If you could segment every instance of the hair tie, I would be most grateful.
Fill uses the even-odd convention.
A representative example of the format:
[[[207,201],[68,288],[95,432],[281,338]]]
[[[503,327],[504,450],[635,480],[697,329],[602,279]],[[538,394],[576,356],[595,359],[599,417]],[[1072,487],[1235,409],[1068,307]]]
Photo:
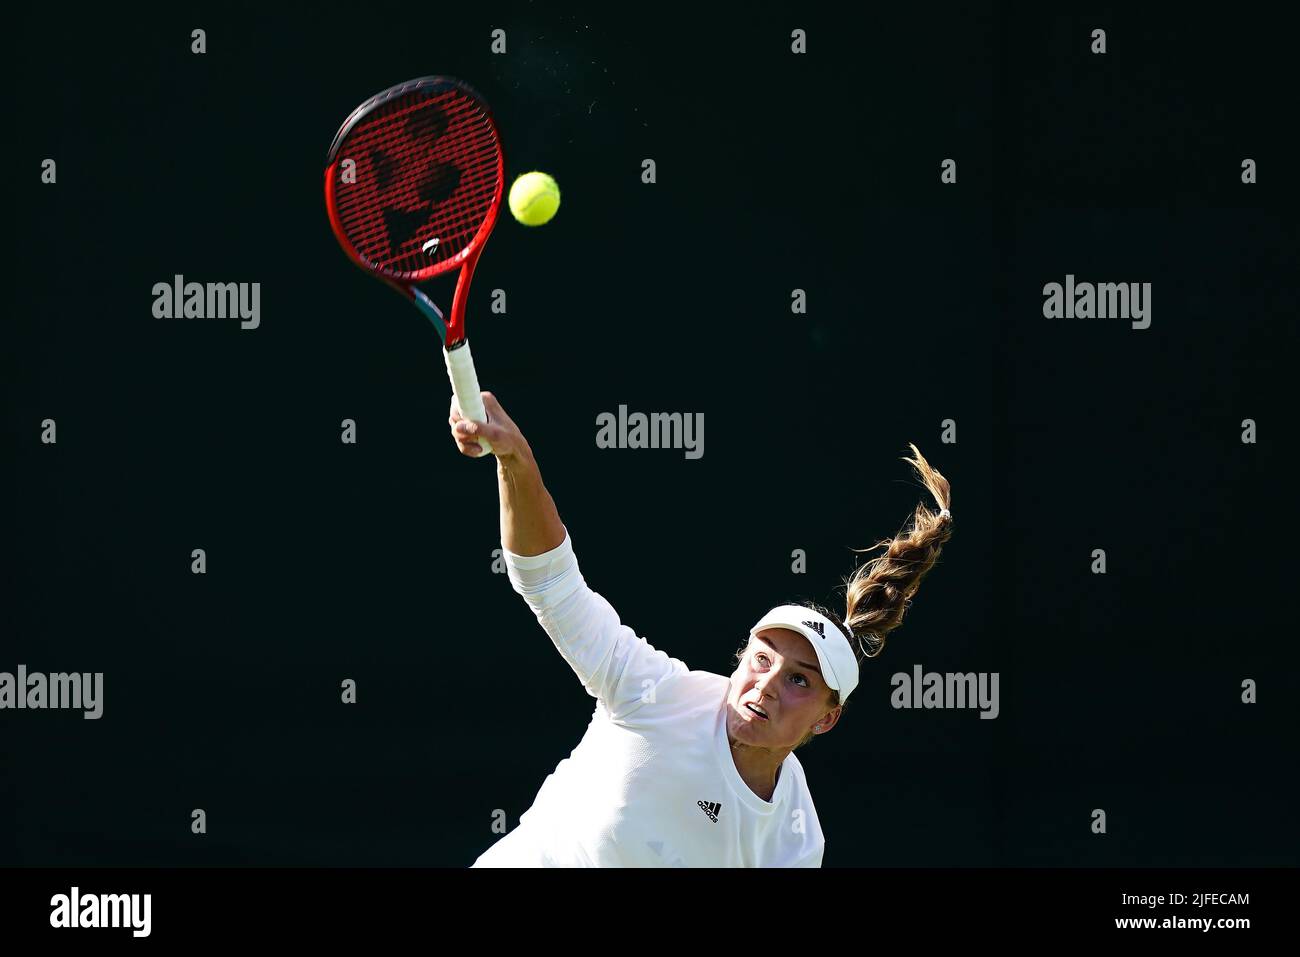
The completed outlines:
[[[951,512],[946,508],[942,508],[939,514],[939,518],[944,518],[951,519]]]

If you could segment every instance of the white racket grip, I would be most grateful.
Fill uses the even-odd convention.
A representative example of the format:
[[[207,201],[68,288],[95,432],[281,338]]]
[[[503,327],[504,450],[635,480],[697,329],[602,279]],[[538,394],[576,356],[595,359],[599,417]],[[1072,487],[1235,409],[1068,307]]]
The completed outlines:
[[[463,417],[481,424],[486,422],[486,414],[468,341],[464,339],[461,344],[449,351],[444,348],[444,355],[454,394]],[[492,448],[485,436],[476,439],[482,448],[481,456],[492,453]]]

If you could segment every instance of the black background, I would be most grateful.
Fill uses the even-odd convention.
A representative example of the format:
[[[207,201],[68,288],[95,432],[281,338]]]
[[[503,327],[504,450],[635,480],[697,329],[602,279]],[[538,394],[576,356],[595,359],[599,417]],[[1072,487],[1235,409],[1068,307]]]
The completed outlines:
[[[1294,569],[1292,358],[1295,354],[1294,57],[1282,28],[1238,11],[1133,14],[1122,5],[813,10],[801,5],[642,7],[587,13],[531,5],[391,11],[300,4],[275,11],[232,5],[70,15],[30,6],[11,13],[6,179],[14,199],[3,356],[6,523],[0,670],[104,672],[104,718],[59,711],[0,712],[0,865],[467,865],[493,841],[493,809],[515,824],[545,777],[578,741],[594,706],[491,558],[500,543],[494,466],[460,456],[445,429],[450,390],[436,336],[416,311],[346,261],[327,226],[321,190],[325,151],[343,118],[375,91],[432,72],[468,79],[495,108],[510,176],[540,168],[559,179],[564,205],[543,230],[501,219],[476,272],[467,324],[480,376],[529,437],[588,581],[652,645],[720,674],[752,622],[781,600],[828,601],[868,545],[901,529],[924,492],[901,459],[911,441],[952,481],[955,534],[883,657],[868,667],[837,732],[800,751],[835,866],[1262,866],[1297,863],[1296,638],[1286,602]],[[1153,324],[1042,318],[1042,285],[1077,279],[1152,283]],[[262,323],[153,318],[151,287],[179,273],[196,282],[261,282]],[[1002,712],[892,710],[890,675],[925,670],[999,672]],[[705,413],[704,452],[597,449],[595,417],[619,408]],[[358,445],[339,443],[341,419],[358,421]],[[1259,162],[1259,184],[1240,183],[1242,158]],[[58,445],[39,443],[43,418],[57,419]],[[209,833],[190,834],[191,809],[207,810]],[[1109,53],[1089,53],[1093,28],[1107,29]],[[207,550],[208,574],[190,574],[191,549]],[[491,289],[507,291],[507,315],[488,312]],[[39,182],[43,158],[58,160],[57,185]],[[808,315],[790,314],[793,288],[807,290]],[[342,679],[358,682],[357,705],[339,703]],[[1259,682],[1259,704],[1240,703],[1244,678]],[[808,31],[808,54],[789,52],[794,27]],[[1259,444],[1240,443],[1242,419],[1258,422]],[[1090,833],[1092,809],[1106,809],[1108,834]],[[958,185],[938,181],[947,157],[958,161]],[[1094,548],[1107,550],[1108,574],[1090,574]],[[191,54],[191,29],[207,31],[207,54]],[[807,550],[808,574],[790,573],[794,548]],[[507,54],[491,54],[492,29],[507,31]],[[645,157],[656,159],[658,183],[640,182]]]

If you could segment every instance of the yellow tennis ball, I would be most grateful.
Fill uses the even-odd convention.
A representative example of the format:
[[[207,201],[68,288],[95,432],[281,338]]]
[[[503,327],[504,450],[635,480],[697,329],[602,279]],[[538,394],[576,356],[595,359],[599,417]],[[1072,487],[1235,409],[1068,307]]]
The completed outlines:
[[[511,212],[520,223],[531,226],[546,224],[557,212],[560,202],[560,193],[556,181],[548,174],[536,170],[521,175],[515,180],[510,190],[508,202]]]

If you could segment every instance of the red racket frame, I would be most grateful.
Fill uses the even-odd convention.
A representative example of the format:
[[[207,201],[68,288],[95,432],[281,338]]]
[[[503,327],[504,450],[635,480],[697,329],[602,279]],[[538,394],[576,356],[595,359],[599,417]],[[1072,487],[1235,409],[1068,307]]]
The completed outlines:
[[[365,101],[352,112],[337,133],[328,153],[325,174],[325,198],[331,229],[350,260],[365,271],[382,279],[391,287],[405,296],[434,324],[446,350],[450,351],[466,341],[464,315],[473,274],[482,251],[496,223],[504,193],[505,159],[499,131],[484,98],[464,81],[444,76],[430,76],[412,80],[387,89]],[[393,99],[416,91],[456,87],[479,105],[497,146],[496,188],[484,220],[469,243],[454,256],[416,271],[391,271],[367,261],[348,239],[339,218],[336,198],[341,146],[357,123],[376,109]],[[459,267],[461,271],[453,297],[449,318],[415,285]]]

